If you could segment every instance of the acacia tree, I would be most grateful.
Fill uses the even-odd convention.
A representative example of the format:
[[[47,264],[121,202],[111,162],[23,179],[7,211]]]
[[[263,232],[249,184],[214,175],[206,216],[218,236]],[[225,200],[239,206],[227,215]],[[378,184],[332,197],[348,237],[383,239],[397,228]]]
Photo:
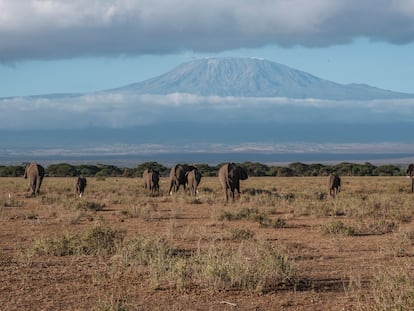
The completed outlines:
[[[62,163],[58,164],[54,164],[50,165],[46,168],[45,173],[53,177],[60,177],[75,176],[77,175],[77,171],[75,166],[65,163]]]
[[[23,166],[0,166],[0,177],[16,177],[23,176],[25,169],[25,167]]]
[[[376,175],[383,176],[397,176],[401,175],[401,171],[400,170],[397,166],[393,165],[381,165],[383,166],[379,166],[375,171]]]

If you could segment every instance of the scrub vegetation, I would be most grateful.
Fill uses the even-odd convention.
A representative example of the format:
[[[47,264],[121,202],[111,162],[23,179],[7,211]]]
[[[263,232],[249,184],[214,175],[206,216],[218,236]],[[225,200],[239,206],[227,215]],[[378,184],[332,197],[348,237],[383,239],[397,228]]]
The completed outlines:
[[[88,185],[82,198],[75,196],[74,177],[45,177],[39,196],[30,196],[26,180],[20,177],[0,178],[0,278],[0,302],[4,309],[32,310],[35,305],[38,309],[139,310],[256,310],[333,310],[381,310],[412,310],[414,306],[414,269],[412,263],[414,252],[414,197],[411,191],[411,181],[401,176],[342,176],[341,191],[335,199],[327,196],[327,176],[279,177],[254,177],[241,181],[241,195],[238,201],[225,203],[218,177],[203,177],[196,198],[182,190],[172,195],[168,195],[169,179],[161,176],[159,195],[148,195],[141,177],[88,177]]]

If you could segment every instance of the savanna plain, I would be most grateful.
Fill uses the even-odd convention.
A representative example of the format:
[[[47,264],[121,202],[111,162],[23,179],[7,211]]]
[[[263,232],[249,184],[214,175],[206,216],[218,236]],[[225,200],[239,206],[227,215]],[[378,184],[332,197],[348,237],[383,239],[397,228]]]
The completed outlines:
[[[404,177],[349,177],[343,176],[341,193],[335,198],[328,197],[327,177],[252,177],[241,182],[241,195],[239,201],[226,203],[217,177],[206,177],[201,180],[198,196],[192,197],[181,189],[173,195],[168,195],[169,180],[165,176],[160,179],[160,194],[150,196],[144,188],[142,178],[90,178],[83,198],[76,197],[73,178],[45,177],[39,196],[29,196],[27,181],[22,178],[0,178],[0,305],[2,310],[414,310],[414,196],[411,192],[411,181]]]

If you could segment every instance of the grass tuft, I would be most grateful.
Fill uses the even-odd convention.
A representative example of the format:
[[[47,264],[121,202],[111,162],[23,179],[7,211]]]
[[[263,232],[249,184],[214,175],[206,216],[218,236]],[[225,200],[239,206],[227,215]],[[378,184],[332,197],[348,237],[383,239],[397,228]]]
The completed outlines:
[[[83,236],[76,234],[66,233],[56,237],[50,238],[40,237],[35,240],[31,250],[36,255],[66,256],[77,255],[94,255],[105,256],[114,254],[122,243],[125,235],[125,231],[114,230],[110,228],[101,226],[95,226],[84,235]]]

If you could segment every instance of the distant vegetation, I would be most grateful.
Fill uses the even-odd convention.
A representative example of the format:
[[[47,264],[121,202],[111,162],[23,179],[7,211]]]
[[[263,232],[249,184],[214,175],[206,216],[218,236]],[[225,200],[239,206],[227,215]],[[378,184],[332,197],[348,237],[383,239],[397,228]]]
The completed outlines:
[[[376,166],[368,162],[360,164],[345,162],[336,165],[308,164],[297,162],[292,163],[286,166],[271,166],[255,162],[244,162],[240,164],[247,170],[249,176],[275,176],[280,177],[303,176],[322,176],[334,173],[344,176],[401,176],[405,174],[405,167],[398,166],[389,164],[387,165]],[[170,168],[163,165],[157,162],[146,162],[138,165],[136,168],[123,168],[111,165],[105,165],[101,164],[91,165],[86,164],[78,165],[72,165],[67,163],[53,164],[46,167],[46,175],[53,177],[71,177],[81,175],[88,177],[141,177],[144,170],[150,167],[159,171],[162,176],[168,176]],[[0,166],[0,177],[14,177],[23,176],[24,172],[24,164],[17,166]],[[204,176],[216,176],[218,170],[222,164],[211,166],[207,164],[195,164]]]

